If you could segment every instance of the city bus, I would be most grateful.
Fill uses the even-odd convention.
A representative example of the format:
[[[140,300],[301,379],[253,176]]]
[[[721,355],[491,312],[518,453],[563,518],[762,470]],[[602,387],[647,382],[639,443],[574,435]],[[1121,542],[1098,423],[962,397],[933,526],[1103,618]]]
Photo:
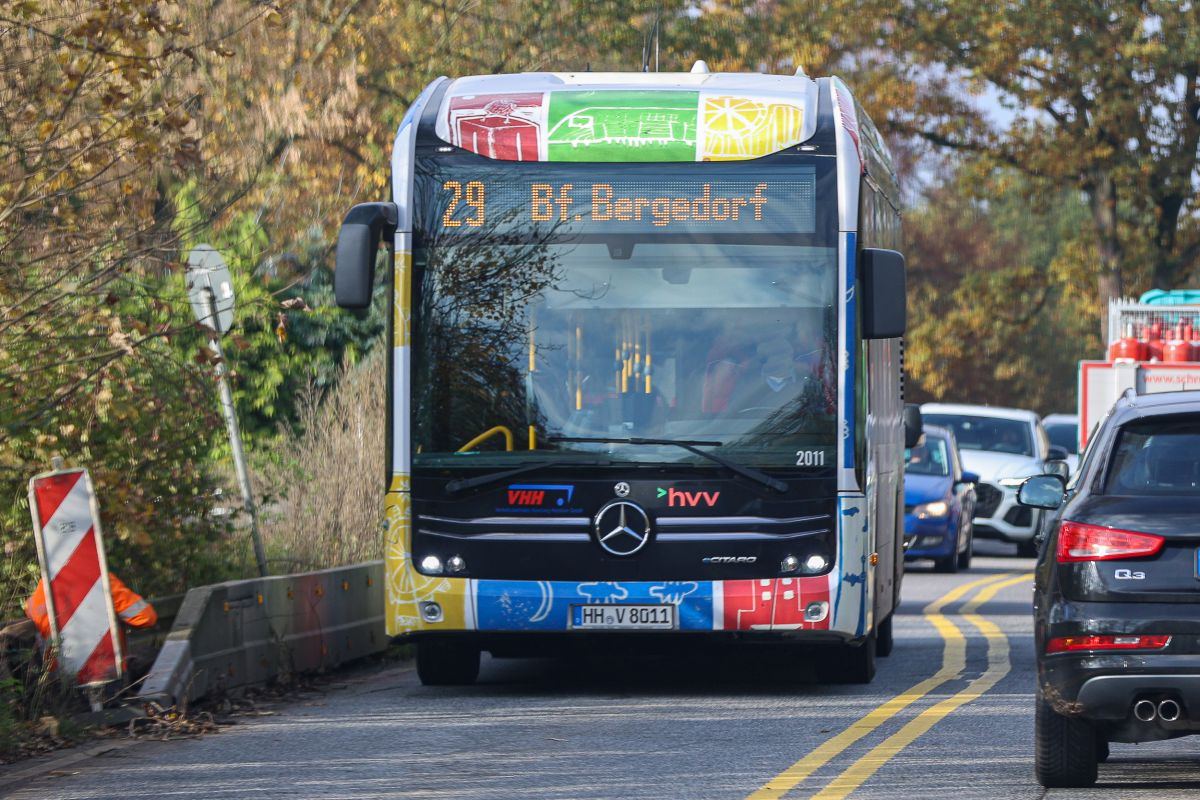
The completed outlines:
[[[387,633],[414,642],[419,677],[426,684],[466,684],[477,679],[482,651],[501,657],[599,643],[602,648],[701,641],[789,644],[825,680],[868,682],[890,646],[903,569],[903,457],[917,430],[906,421],[900,386],[905,293],[897,180],[883,139],[840,79],[712,72],[700,61],[689,73],[537,73],[435,79],[412,104],[397,131],[391,161],[391,201],[356,204],[344,218],[336,249],[335,293],[340,306],[360,310],[372,302],[377,262],[386,264],[389,328],[386,518]]]

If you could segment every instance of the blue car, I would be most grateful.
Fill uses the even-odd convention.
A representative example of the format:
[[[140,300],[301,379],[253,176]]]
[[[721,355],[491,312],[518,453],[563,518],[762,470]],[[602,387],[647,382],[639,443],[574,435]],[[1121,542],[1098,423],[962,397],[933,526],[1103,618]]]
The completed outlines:
[[[922,443],[908,451],[905,473],[905,559],[934,559],[935,571],[951,573],[970,567],[973,551],[973,521],[976,501],[974,484],[980,479],[978,475],[964,471],[954,433],[949,429],[926,424]]]

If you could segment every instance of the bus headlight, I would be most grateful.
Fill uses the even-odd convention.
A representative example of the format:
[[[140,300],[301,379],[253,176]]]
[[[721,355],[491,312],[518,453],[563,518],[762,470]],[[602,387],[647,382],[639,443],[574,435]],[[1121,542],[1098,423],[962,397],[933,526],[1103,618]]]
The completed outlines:
[[[453,555],[446,561],[446,571],[452,574],[462,573],[466,568],[465,560],[460,555]]]
[[[441,574],[443,570],[442,562],[437,556],[429,555],[420,560],[420,572],[427,574]]]
[[[813,554],[806,559],[803,566],[803,572],[810,574],[818,573],[824,570],[828,565],[828,561],[822,554]]]

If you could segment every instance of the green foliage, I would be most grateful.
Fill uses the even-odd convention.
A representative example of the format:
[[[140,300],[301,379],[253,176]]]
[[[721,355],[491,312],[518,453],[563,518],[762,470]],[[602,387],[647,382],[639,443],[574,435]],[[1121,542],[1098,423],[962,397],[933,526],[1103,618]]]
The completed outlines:
[[[375,302],[368,312],[354,316],[338,309],[333,294],[332,272],[327,268],[331,247],[318,228],[305,231],[292,248],[279,255],[272,254],[268,235],[255,216],[245,212],[230,215],[227,222],[206,223],[193,183],[178,192],[176,222],[180,230],[188,232],[184,251],[205,242],[222,254],[233,278],[235,295],[234,326],[221,340],[243,435],[252,446],[259,439],[267,447],[282,425],[294,426],[298,422],[297,407],[301,394],[312,385],[322,392],[335,384],[343,359],[356,362],[382,335],[386,327],[385,306],[386,269],[377,270]],[[201,364],[211,365],[206,337],[197,330],[187,341]]]
[[[30,592],[38,574],[25,486],[32,474],[49,469],[51,456],[64,455],[68,466],[85,466],[90,470],[99,500],[110,568],[143,593],[155,594],[181,590],[194,583],[226,576],[217,547],[225,530],[210,517],[215,485],[206,461],[222,428],[207,376],[181,354],[172,337],[162,336],[113,361],[86,388],[89,407],[68,403],[48,409],[20,435],[0,441],[0,456],[10,468],[0,472],[0,533],[7,555],[4,578]],[[171,325],[169,321],[189,312],[178,281],[171,276],[155,282],[118,282],[124,298],[113,305],[111,318],[131,327]],[[23,597],[5,597],[0,618],[13,618]]]
[[[0,678],[0,758],[16,750],[20,740],[18,709],[22,698],[21,683],[13,677]]]

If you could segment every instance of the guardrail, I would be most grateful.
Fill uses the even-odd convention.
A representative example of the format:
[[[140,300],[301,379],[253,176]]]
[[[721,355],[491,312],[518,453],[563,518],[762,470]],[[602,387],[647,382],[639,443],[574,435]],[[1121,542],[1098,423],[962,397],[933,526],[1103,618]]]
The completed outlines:
[[[284,675],[327,668],[384,650],[388,642],[384,626],[384,563],[377,561],[313,572],[244,580],[189,589],[176,615],[174,623],[138,695],[139,700],[167,706],[186,703],[211,693],[262,684]]]
[[[174,619],[185,597],[183,593],[146,599],[156,610],[157,623],[149,628],[126,628],[126,652],[134,672],[141,672],[152,662],[173,626]],[[0,675],[4,675],[7,668],[16,663],[19,655],[33,646],[36,632],[26,617],[15,620],[0,621],[0,631],[6,632],[0,641]],[[8,633],[22,623],[23,627],[18,633]],[[137,663],[142,665],[139,670]]]

